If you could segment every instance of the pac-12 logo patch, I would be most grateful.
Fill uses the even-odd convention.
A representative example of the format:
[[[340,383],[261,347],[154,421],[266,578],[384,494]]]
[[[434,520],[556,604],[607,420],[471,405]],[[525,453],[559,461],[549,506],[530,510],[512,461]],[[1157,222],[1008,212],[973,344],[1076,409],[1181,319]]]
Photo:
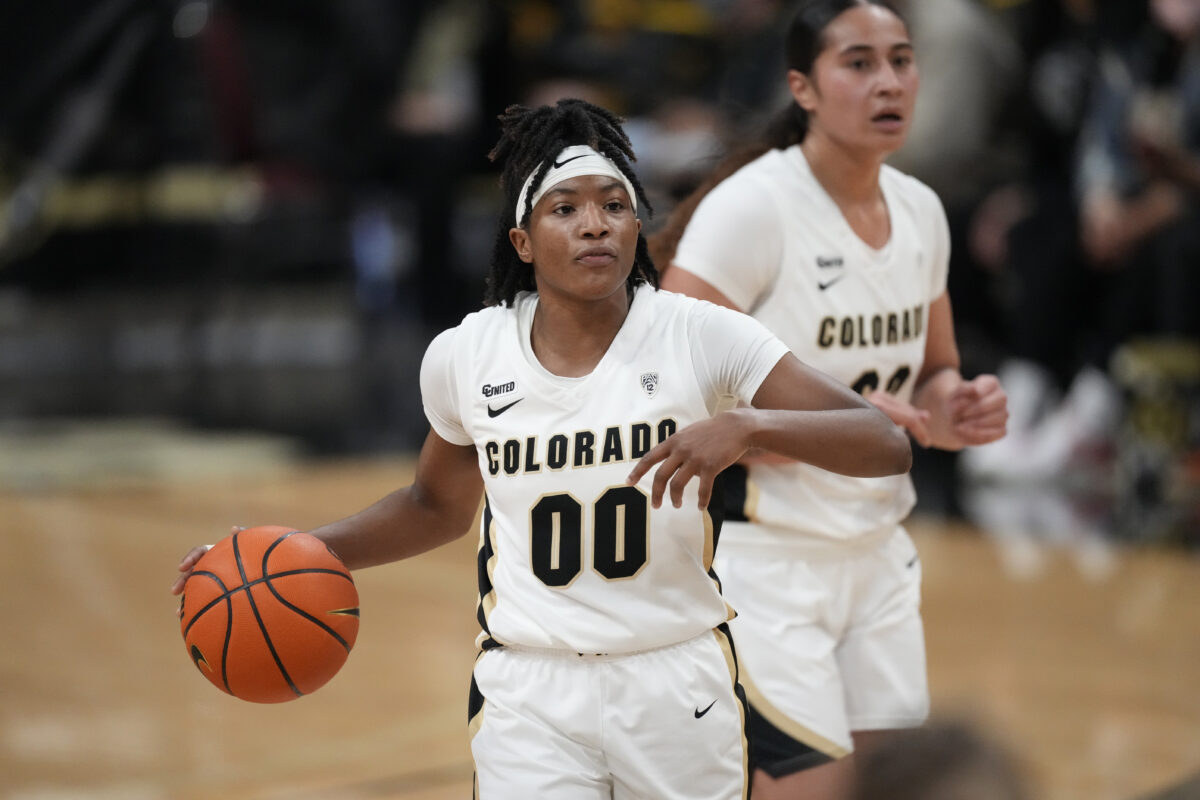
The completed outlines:
[[[659,382],[659,376],[657,372],[648,372],[642,374],[640,378],[640,382],[643,389],[646,393],[648,397],[653,397],[656,393]]]

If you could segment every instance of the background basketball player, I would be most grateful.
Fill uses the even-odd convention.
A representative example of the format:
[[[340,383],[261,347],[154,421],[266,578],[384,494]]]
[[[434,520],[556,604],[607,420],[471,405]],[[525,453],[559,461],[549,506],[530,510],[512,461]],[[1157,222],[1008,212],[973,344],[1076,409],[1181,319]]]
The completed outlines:
[[[802,4],[789,29],[785,45],[792,102],[763,145],[733,154],[719,175],[749,162],[679,214],[695,209],[664,277],[664,287],[748,312],[777,334],[794,353],[866,396],[924,446],[951,449],[996,440],[1005,432],[1006,397],[994,375],[965,380],[961,374],[946,283],[950,240],[943,206],[930,188],[882,163],[904,143],[920,81],[906,24],[892,7],[876,0],[820,0]],[[752,713],[756,798],[834,797],[845,791],[852,749],[877,731],[919,725],[929,712],[923,634],[919,610],[920,562],[902,523],[915,503],[913,484],[907,475],[876,478],[839,476],[811,463],[756,459],[730,470],[726,534],[717,568],[738,618],[733,624]],[[678,216],[655,247],[670,252]]]

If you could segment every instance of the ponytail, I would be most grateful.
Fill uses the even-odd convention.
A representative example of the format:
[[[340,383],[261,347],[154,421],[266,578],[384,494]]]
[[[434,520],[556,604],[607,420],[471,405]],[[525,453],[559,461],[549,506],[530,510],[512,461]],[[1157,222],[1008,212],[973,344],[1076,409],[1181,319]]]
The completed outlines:
[[[808,112],[793,100],[789,103],[787,107],[776,114],[768,123],[763,136],[764,144],[773,149],[783,149],[803,142],[808,132]]]

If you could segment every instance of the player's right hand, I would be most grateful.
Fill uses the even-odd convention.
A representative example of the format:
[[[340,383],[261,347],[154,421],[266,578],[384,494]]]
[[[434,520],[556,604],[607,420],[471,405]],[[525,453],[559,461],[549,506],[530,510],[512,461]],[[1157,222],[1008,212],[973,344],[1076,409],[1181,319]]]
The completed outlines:
[[[698,482],[698,508],[707,508],[717,475],[747,452],[744,417],[745,409],[734,409],[720,413],[715,417],[694,422],[673,434],[646,453],[635,465],[627,479],[627,485],[636,485],[656,464],[660,465],[654,472],[650,496],[651,506],[656,509],[661,507],[663,498],[668,489],[672,506],[682,508],[685,486],[695,477]]]
[[[195,565],[211,546],[209,545],[202,545],[194,547],[187,552],[179,564],[178,569],[181,574],[176,578],[172,585],[170,590],[172,595],[178,595],[182,593],[183,588]]]

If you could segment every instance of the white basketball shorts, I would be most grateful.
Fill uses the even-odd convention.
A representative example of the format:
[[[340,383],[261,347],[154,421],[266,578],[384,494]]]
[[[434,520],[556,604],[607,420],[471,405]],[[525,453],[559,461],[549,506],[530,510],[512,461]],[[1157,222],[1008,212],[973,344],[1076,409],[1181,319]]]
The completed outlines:
[[[733,536],[723,536],[714,564],[727,600],[739,614],[730,624],[737,647],[742,682],[750,705],[750,732],[754,765],[778,778],[846,755],[854,749],[850,732],[915,727],[928,717],[929,705],[923,626],[920,615],[921,566],[913,542],[901,526],[874,546],[802,555],[736,547]]]
[[[748,797],[749,761],[744,698],[736,681],[737,661],[724,626],[680,644],[633,654],[597,656],[503,647],[482,652],[473,671],[470,730],[478,799],[597,800],[647,798],[666,800],[739,800]]]

